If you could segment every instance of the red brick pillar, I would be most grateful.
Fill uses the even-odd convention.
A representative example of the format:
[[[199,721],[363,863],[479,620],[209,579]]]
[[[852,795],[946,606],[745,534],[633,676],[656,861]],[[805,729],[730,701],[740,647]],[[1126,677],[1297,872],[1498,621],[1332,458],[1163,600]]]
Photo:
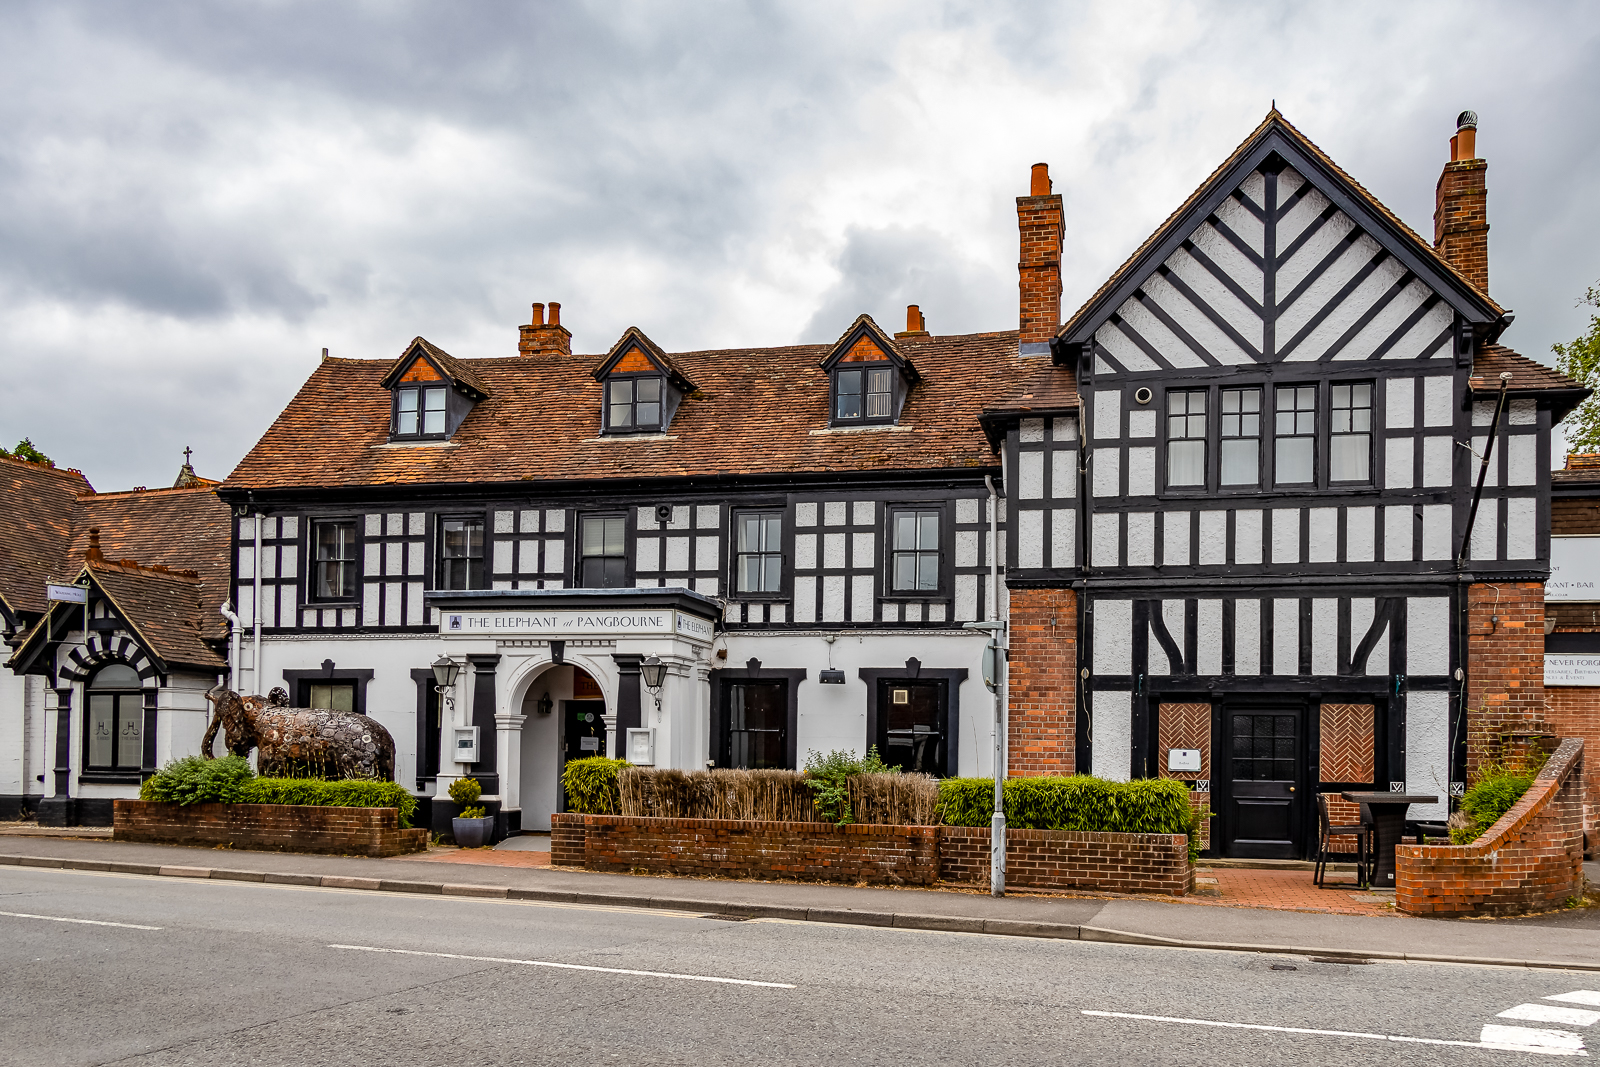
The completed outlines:
[[[1471,585],[1468,592],[1468,776],[1486,763],[1504,762],[1524,754],[1532,738],[1553,733],[1547,713],[1543,681],[1544,625],[1544,585],[1534,582],[1504,582]]]
[[[1070,589],[1020,589],[1010,593],[1010,652],[1009,671],[1008,772],[1010,776],[1067,775],[1075,773],[1076,680],[1077,662],[1077,593]]]

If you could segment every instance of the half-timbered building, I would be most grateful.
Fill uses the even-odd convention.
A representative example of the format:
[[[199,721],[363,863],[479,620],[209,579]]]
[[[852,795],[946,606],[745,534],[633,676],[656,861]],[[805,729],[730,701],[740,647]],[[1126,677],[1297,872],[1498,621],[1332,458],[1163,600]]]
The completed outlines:
[[[981,676],[982,635],[962,628],[1004,610],[999,563],[986,548],[1005,518],[987,484],[1001,475],[976,418],[990,390],[1014,391],[1024,372],[1015,332],[935,337],[912,308],[906,330],[891,334],[863,315],[830,345],[672,353],[632,327],[604,354],[574,355],[554,304],[537,306],[515,349],[485,358],[461,359],[418,337],[389,360],[326,359],[221,489],[236,511],[232,580],[246,635],[237,677],[248,691],[285,687],[293,704],[345,706],[377,717],[397,739],[400,779],[435,797],[454,777],[476,776],[504,832],[543,827],[563,802],[557,776],[567,758],[606,753],[667,767],[796,767],[814,750],[878,748],[892,762],[942,775],[991,773],[992,705]],[[461,672],[441,694],[432,666],[443,657]],[[447,833],[451,810],[441,801],[430,816]]]
[[[1440,803],[1413,806],[1412,818],[1443,820],[1448,796],[1460,792],[1470,764],[1516,747],[1542,711],[1537,637],[1549,564],[1550,428],[1585,394],[1571,382],[1497,343],[1513,318],[1488,295],[1484,162],[1474,153],[1476,118],[1465,112],[1438,190],[1435,243],[1424,241],[1275,111],[1060,328],[1024,331],[1023,342],[1049,344],[1049,365],[1014,396],[989,403],[983,421],[1005,454],[1012,623],[1011,773],[1086,771],[1112,778],[1159,776],[1187,779],[1212,807],[1211,846],[1226,855],[1303,856],[1314,841],[1314,794],[1373,788],[1436,795]]]

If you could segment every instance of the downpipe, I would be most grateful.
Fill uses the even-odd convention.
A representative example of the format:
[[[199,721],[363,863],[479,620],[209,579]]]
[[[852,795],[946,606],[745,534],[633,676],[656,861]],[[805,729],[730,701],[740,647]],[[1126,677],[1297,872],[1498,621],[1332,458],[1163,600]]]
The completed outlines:
[[[984,481],[989,493],[989,552],[990,562],[989,645],[987,652],[992,661],[989,682],[993,697],[994,729],[993,777],[994,781],[993,814],[991,824],[991,895],[998,898],[1005,896],[1006,838],[1006,817],[1004,812],[1003,785],[1005,770],[1005,651],[1002,635],[1005,626],[998,617],[998,544],[997,521],[999,501],[991,476],[985,474]]]
[[[241,637],[239,616],[232,610],[232,601],[225,601],[218,610],[228,621],[230,626],[229,687],[237,687],[241,685],[238,675]]]

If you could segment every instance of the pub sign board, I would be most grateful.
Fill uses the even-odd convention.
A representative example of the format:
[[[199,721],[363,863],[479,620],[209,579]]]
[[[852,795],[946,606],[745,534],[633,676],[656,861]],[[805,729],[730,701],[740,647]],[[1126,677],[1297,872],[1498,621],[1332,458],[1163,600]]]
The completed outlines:
[[[599,610],[558,609],[542,610],[514,609],[440,612],[440,633],[447,636],[512,636],[549,635],[565,637],[605,636],[682,636],[708,644],[714,636],[712,621],[670,608],[647,609]]]

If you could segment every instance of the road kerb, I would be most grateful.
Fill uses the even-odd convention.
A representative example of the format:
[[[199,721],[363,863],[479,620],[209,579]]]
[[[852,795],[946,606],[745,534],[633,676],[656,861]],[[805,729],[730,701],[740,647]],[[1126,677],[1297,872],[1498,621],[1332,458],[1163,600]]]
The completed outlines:
[[[383,880],[329,875],[325,876],[7,855],[0,855],[0,865],[192,879],[199,878],[260,882],[271,884],[384,891],[525,901],[686,911],[710,914],[950,932],[981,932],[994,935],[1093,941],[1104,943],[1348,959],[1364,959],[1600,973],[1600,963],[1513,959],[1319,947],[1188,940],[1106,928],[1026,921],[796,907],[749,902],[667,898],[562,890]]]

